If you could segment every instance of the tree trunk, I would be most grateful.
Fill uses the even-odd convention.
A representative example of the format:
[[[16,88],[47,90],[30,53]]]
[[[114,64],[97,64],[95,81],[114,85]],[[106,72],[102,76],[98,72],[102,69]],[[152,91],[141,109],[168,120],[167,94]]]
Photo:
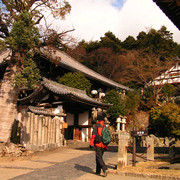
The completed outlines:
[[[3,142],[7,142],[10,140],[11,132],[12,125],[14,121],[17,114],[17,106],[18,90],[19,89],[15,88],[12,82],[14,78],[16,70],[16,66],[10,67],[12,66],[8,66],[4,75],[4,76],[1,87],[0,88],[0,141]]]

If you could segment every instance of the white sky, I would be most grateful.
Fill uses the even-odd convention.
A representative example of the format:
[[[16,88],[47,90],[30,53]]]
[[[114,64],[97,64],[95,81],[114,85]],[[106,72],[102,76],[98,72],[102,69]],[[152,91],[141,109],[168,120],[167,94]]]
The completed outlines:
[[[68,0],[72,7],[71,14],[67,15],[64,21],[57,20],[53,22],[53,25],[56,30],[60,29],[62,30],[75,29],[75,31],[71,34],[78,39],[78,41],[83,39],[86,41],[94,40],[98,40],[103,37],[106,32],[110,31],[116,35],[122,42],[130,35],[136,38],[139,32],[143,31],[147,32],[151,28],[158,30],[160,29],[162,25],[165,25],[169,31],[173,33],[173,37],[174,41],[180,43],[180,31],[176,27],[152,0]]]

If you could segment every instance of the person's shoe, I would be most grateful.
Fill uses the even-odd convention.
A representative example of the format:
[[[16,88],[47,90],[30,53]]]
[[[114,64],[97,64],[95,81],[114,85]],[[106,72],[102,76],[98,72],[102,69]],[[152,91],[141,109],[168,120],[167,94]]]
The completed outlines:
[[[104,170],[106,171],[103,171],[103,175],[105,178],[108,174],[108,170]]]
[[[96,173],[96,175],[100,176],[100,173]]]

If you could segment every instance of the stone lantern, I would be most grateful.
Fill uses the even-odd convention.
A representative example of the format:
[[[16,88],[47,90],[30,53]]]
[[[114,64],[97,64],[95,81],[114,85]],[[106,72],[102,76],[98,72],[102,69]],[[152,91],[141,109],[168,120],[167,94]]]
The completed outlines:
[[[117,131],[120,131],[120,124],[122,121],[121,120],[121,116],[119,116],[116,121],[117,125]]]
[[[123,116],[121,121],[122,125],[122,131],[125,131],[126,118],[128,117],[124,116]]]

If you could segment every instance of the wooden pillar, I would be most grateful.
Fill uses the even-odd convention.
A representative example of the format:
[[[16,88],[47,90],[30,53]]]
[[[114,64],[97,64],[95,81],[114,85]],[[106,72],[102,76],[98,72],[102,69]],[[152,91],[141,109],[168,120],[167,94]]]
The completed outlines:
[[[91,127],[92,129],[91,124],[91,118],[89,113],[88,126],[89,124],[88,133],[88,142],[90,140],[91,136]]]
[[[79,130],[78,125],[79,115],[77,112],[74,116],[74,132],[73,139],[75,140],[79,140]]]

